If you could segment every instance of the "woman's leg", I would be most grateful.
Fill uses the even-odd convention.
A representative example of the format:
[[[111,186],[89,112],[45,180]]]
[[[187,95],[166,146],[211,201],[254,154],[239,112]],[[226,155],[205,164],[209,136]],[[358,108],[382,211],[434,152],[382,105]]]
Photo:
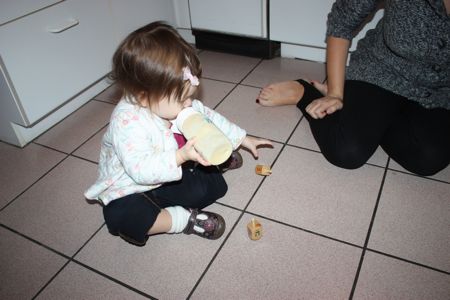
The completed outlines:
[[[303,85],[296,81],[285,81],[287,82],[282,82],[271,84],[262,89],[258,97],[257,102],[264,106],[295,105],[303,96]]]
[[[256,101],[263,106],[267,106],[272,107],[272,106],[289,105],[296,105],[303,97],[304,91],[303,80],[298,80],[296,81],[289,81],[274,83],[267,86],[262,89]],[[327,89],[326,85],[314,80],[315,81],[310,81],[318,91],[323,95],[327,94]]]
[[[359,81],[345,81],[344,108],[322,119],[314,119],[304,110],[315,99],[322,97],[322,93],[305,81],[298,80],[304,87],[304,94],[302,99],[297,103],[297,107],[302,111],[305,117],[309,122],[312,133],[326,159],[333,164],[342,168],[353,169],[360,167],[369,159],[376,150],[382,139],[387,129],[400,112],[407,101],[404,97],[399,96],[372,84]]]
[[[390,126],[382,140],[381,145],[391,158],[397,162],[404,168],[409,171],[420,175],[427,176],[433,175],[448,166],[450,161],[450,110],[442,109],[427,109],[414,102],[408,102],[407,107],[399,117],[395,119],[394,123]]]

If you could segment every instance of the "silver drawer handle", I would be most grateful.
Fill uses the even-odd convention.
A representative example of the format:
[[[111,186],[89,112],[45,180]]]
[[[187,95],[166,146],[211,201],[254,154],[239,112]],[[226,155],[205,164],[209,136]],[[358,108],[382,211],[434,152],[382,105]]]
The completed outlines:
[[[62,27],[50,28],[48,30],[49,32],[57,34],[67,30],[78,25],[79,24],[79,20],[75,19],[71,19],[70,18],[69,23],[66,24],[61,26]]]

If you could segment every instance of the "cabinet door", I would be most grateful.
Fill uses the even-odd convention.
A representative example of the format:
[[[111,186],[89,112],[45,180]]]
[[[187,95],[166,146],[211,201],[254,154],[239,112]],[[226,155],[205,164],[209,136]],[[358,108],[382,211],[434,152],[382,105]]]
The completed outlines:
[[[110,62],[115,46],[113,42],[111,27],[111,13],[108,0],[91,1],[87,0],[68,0],[0,27],[0,53],[5,69],[9,76],[9,84],[16,94],[17,107],[21,110],[24,121],[22,125],[26,126],[36,122],[59,107],[108,73],[110,69]]]
[[[326,35],[326,24],[327,16],[331,9],[334,0],[276,0],[270,2],[270,36],[272,40],[295,44],[319,47],[326,47],[325,41]]]
[[[63,1],[61,0],[13,0],[15,1],[9,0],[0,0],[0,5],[1,9],[0,12],[0,25],[26,15],[33,12],[44,8],[54,4]]]
[[[326,27],[327,17],[335,0],[277,0],[270,2],[270,36],[272,40],[299,45],[326,48]],[[350,50],[354,50],[358,40],[363,37],[368,30],[374,28],[383,15],[383,11],[379,10],[369,22],[363,28],[354,39]]]
[[[225,1],[221,0],[190,0],[189,2],[192,26],[193,29],[199,29],[215,31],[226,33],[256,37],[267,38],[267,21],[266,0],[229,0]]]

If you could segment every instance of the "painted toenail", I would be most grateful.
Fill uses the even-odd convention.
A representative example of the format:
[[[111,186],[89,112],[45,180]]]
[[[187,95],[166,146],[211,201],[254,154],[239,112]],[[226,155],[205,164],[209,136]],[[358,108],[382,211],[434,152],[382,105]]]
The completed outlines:
[[[260,100],[256,99],[256,103],[259,103],[259,101]]]

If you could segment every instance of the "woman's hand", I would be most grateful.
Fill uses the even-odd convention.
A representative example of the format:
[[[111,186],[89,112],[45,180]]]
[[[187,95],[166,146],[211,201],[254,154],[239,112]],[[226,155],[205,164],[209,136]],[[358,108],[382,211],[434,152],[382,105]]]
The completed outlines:
[[[185,145],[181,148],[176,151],[176,158],[178,166],[182,165],[184,162],[189,161],[194,161],[199,163],[204,166],[208,166],[211,165],[208,161],[203,158],[195,149],[194,146],[196,141],[196,137],[194,139],[187,141]]]
[[[332,114],[338,110],[342,109],[343,105],[343,101],[341,98],[332,96],[325,96],[315,100],[310,103],[306,108],[306,110],[311,117],[315,119],[321,119],[328,115]]]
[[[247,149],[252,153],[255,158],[258,158],[258,153],[257,148],[262,145],[272,146],[273,147],[272,143],[268,140],[259,138],[252,137],[250,136],[246,136],[241,144],[241,146]]]
[[[333,37],[334,36],[327,36],[327,66],[326,64],[327,71],[327,83],[324,85],[317,82],[311,83],[325,96],[311,102],[306,108],[307,113],[314,119],[320,119],[343,108],[343,100],[345,80],[345,69],[350,41],[346,39]]]

